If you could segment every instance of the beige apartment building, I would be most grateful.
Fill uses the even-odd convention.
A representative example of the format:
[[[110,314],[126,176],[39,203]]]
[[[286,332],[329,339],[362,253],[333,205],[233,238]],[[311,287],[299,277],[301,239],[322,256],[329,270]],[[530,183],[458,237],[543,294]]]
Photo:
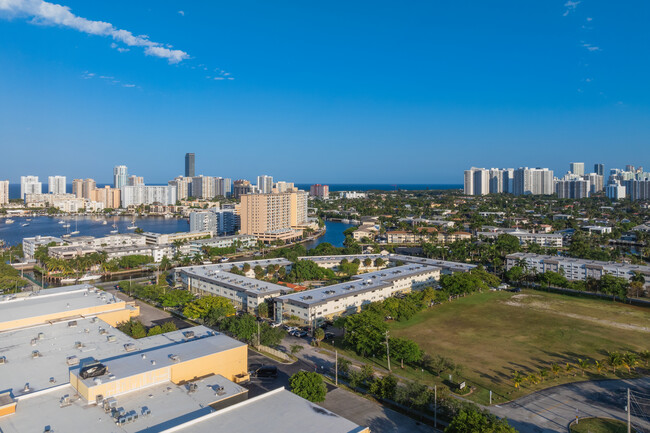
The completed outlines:
[[[120,189],[112,188],[110,186],[106,186],[103,188],[97,188],[92,190],[90,194],[90,199],[93,201],[104,203],[105,208],[109,208],[113,209],[120,208],[121,198],[121,193]]]
[[[241,196],[240,216],[241,220],[241,234],[253,235],[259,240],[270,242],[277,240],[289,241],[302,236],[302,229],[308,225],[307,212],[308,195],[306,191],[291,191],[293,192],[262,194],[245,194]]]

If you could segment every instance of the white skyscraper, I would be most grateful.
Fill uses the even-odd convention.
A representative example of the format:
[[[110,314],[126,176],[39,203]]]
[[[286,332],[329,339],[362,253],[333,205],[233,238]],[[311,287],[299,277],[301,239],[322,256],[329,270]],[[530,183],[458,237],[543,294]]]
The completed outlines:
[[[49,176],[48,181],[48,193],[53,194],[66,194],[66,176]]]
[[[513,193],[516,195],[549,195],[554,194],[553,171],[546,168],[534,168],[522,167],[514,171]]]
[[[42,194],[42,184],[39,180],[38,176],[21,176],[21,199],[25,200],[25,194]]]
[[[128,185],[128,171],[125,165],[114,166],[114,188],[120,189],[124,186]]]
[[[583,176],[584,174],[584,163],[580,162],[572,162],[574,163],[570,163],[570,172],[578,176]]]
[[[0,181],[0,205],[8,204],[9,202],[9,182],[10,181],[6,180],[4,181]]]
[[[266,175],[262,175],[257,177],[257,186],[259,193],[271,193],[273,189],[273,177],[271,176]]]
[[[214,184],[213,185],[213,191],[215,196],[230,197],[232,190],[232,182],[230,178],[215,177],[213,180]]]

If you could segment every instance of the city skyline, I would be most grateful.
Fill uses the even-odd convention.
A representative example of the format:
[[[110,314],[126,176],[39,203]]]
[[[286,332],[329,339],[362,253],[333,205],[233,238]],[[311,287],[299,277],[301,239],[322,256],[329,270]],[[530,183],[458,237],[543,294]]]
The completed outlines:
[[[44,177],[53,171],[85,178],[124,162],[148,181],[159,183],[184,172],[179,162],[188,150],[197,153],[196,172],[250,178],[268,172],[278,177],[292,177],[296,182],[355,183],[459,183],[458,173],[470,163],[483,166],[544,166],[558,171],[557,156],[576,162],[591,154],[611,166],[622,166],[642,154],[649,140],[650,91],[645,84],[650,62],[638,53],[649,42],[643,19],[650,6],[638,1],[623,9],[607,1],[575,2],[558,1],[499,9],[475,1],[472,6],[418,2],[396,11],[387,2],[272,7],[264,3],[217,5],[206,3],[193,5],[153,2],[96,4],[74,0],[60,2],[50,15],[34,8],[41,0],[0,2],[0,59],[7,67],[0,69],[0,140],[10,164],[2,177],[14,180],[28,172]],[[240,158],[245,148],[247,157],[238,167],[231,162]]]

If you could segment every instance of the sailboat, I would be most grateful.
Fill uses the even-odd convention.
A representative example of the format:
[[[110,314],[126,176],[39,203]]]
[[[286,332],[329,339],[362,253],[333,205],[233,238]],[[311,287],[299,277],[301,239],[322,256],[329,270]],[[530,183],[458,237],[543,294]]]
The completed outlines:
[[[119,232],[117,228],[116,221],[115,219],[112,226],[113,228],[114,229],[109,232],[112,234],[117,234]]]
[[[105,220],[103,220],[102,223],[102,225],[107,225],[107,221]]]
[[[127,227],[128,230],[134,230],[138,228],[135,224],[135,213],[134,215],[131,223],[132,224]]]
[[[70,233],[72,235],[76,235],[80,233],[78,230],[78,226],[77,219],[75,216],[75,230]]]

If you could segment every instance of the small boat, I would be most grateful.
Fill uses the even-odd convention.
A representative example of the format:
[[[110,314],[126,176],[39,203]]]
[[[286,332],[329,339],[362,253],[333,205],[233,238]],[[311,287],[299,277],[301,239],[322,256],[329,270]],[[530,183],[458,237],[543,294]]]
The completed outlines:
[[[102,277],[101,275],[91,274],[85,274],[85,275],[77,280],[79,282],[93,281],[101,279]]]
[[[58,223],[59,224],[64,224],[64,221],[63,220],[59,220]]]
[[[27,219],[25,220],[29,222],[33,220],[31,218],[27,218]]]
[[[64,238],[68,238],[72,235],[70,234],[65,234],[60,237]]]
[[[107,225],[107,221],[105,219],[102,223],[102,225]]]
[[[75,278],[64,278],[60,280],[61,285],[62,284],[72,284],[76,282],[78,280]]]
[[[63,224],[62,227],[67,228],[71,227],[70,226],[70,225],[68,222],[67,224]]]
[[[112,234],[116,234],[120,232],[117,230],[111,230],[110,233]]]
[[[27,223],[24,223],[20,225],[23,227],[28,226],[31,224]]]
[[[15,221],[14,220],[9,218],[10,219],[6,219],[5,222],[7,224],[13,224]]]
[[[73,231],[69,234],[72,235],[76,235],[80,233],[78,230],[74,230],[76,231]]]
[[[135,223],[135,215],[132,220],[130,225],[126,228],[129,230],[134,230],[138,228]]]
[[[109,232],[112,234],[117,234],[119,232],[116,224],[116,223],[115,219],[112,226],[113,228],[114,229]]]

